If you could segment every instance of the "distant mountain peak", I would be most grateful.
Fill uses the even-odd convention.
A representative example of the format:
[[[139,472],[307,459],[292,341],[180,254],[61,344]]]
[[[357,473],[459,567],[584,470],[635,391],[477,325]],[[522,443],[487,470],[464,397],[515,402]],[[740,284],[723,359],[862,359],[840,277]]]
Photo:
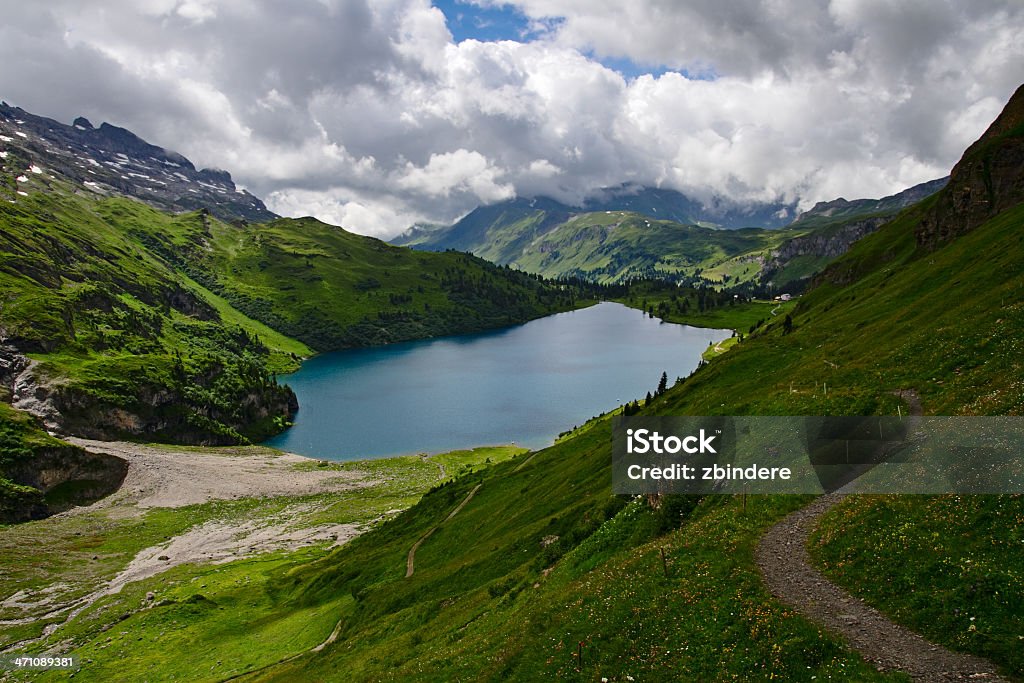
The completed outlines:
[[[85,117],[77,117],[70,126],[3,103],[0,107],[0,133],[5,151],[16,150],[20,160],[63,177],[84,190],[99,194],[118,194],[134,197],[162,210],[177,212],[205,209],[217,217],[227,220],[265,221],[278,217],[269,211],[260,199],[236,187],[229,173],[220,169],[196,169],[192,162],[180,154],[149,143],[128,129],[104,122],[97,128]]]

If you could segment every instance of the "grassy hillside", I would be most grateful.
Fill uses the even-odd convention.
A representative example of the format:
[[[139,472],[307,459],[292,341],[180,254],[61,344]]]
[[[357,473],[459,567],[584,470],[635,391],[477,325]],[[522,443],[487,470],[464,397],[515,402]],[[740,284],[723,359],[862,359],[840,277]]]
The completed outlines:
[[[932,200],[925,201],[862,242],[832,267],[819,287],[804,296],[792,313],[793,331],[784,336],[781,321],[773,320],[761,332],[689,381],[690,390],[667,402],[665,410],[721,413],[722,406],[749,414],[850,414],[895,412],[894,390],[913,388],[920,394],[927,412],[934,414],[1021,414],[1024,398],[1018,389],[1023,367],[1016,340],[1024,337],[1024,283],[1020,278],[1024,205],[1003,213],[969,234],[932,252],[917,249],[912,230]]]
[[[282,570],[305,564],[330,552],[331,536],[320,534],[294,545],[286,540],[292,532],[308,533],[328,523],[340,534],[351,533],[335,525],[375,526],[416,502],[432,485],[457,471],[468,472],[513,457],[522,450],[510,446],[483,448],[428,457],[410,456],[341,463],[291,462],[298,478],[311,469],[317,474],[335,473],[354,486],[340,489],[323,479],[325,490],[240,496],[175,507],[154,500],[154,506],[139,507],[131,492],[107,505],[0,529],[0,553],[5,559],[0,579],[0,594],[22,596],[0,605],[0,649],[26,639],[41,637],[46,627],[60,627],[50,640],[67,639],[82,646],[83,671],[76,676],[120,681],[223,678],[222,672],[252,661],[269,663],[298,646],[316,644],[334,625],[331,605],[295,610],[280,622],[264,618],[263,609],[276,599],[265,590]],[[126,568],[142,550],[163,550],[178,559],[179,548],[158,548],[169,540],[208,527],[230,527],[235,537],[249,540],[233,550],[246,559],[229,563],[188,562],[129,584],[114,594],[94,594]],[[277,469],[280,454],[256,445],[213,449],[165,446],[160,449],[176,456],[198,455],[207,462],[222,460],[227,471],[235,460],[262,461],[262,468]],[[216,650],[219,666],[201,642],[230,634],[230,650]],[[83,600],[91,604],[66,625],[67,613],[58,606],[82,605]],[[140,643],[159,641],[167,656]],[[217,553],[218,540],[203,549]],[[5,681],[20,678],[5,672]]]
[[[575,276],[601,282],[615,282],[659,274],[665,276],[694,276],[720,265],[741,254],[747,256],[746,269],[739,260],[731,267],[715,274],[717,280],[741,281],[753,279],[759,272],[755,256],[765,253],[791,235],[789,232],[759,229],[719,230],[658,220],[630,212],[593,212],[574,216],[524,248],[512,263],[518,267],[550,276],[561,275]]]
[[[313,352],[481,330],[520,322],[582,304],[579,288],[554,284],[459,253],[416,253],[309,219],[282,219],[262,225],[226,224],[203,211],[171,215],[124,197],[99,198],[43,171],[16,181],[22,161],[13,150],[5,158],[0,195],[0,335],[5,372],[0,384],[11,388],[24,368],[23,353],[37,363],[25,376],[14,404],[48,414],[51,424],[84,436],[153,439],[197,443],[229,443],[261,438],[281,430],[296,408],[292,392],[276,383],[275,373],[295,369],[300,360]]]
[[[200,292],[181,279],[163,260],[130,237],[129,225],[108,220],[97,201],[74,193],[67,184],[42,176],[23,186],[28,195],[0,203],[0,327],[4,341],[2,352],[9,368],[6,393],[21,370],[19,354],[28,354],[37,364],[22,381],[15,403],[39,401],[64,428],[86,435],[170,439],[197,442],[231,442],[273,434],[294,410],[294,398],[289,389],[277,385],[268,369],[272,353],[243,315],[226,321]],[[129,200],[105,200],[138,206],[146,220],[164,220],[164,215]]]
[[[86,664],[75,680],[135,680],[155,674],[213,681],[251,670],[246,680],[534,680],[542,679],[687,680],[729,677],[792,680],[846,676],[862,680],[902,680],[881,675],[837,641],[788,611],[772,605],[753,564],[753,549],[760,529],[806,501],[798,497],[707,500],[694,510],[695,500],[677,499],[655,511],[641,501],[629,502],[609,495],[610,442],[606,420],[534,456],[524,455],[437,487],[406,513],[326,556],[304,552],[205,568],[182,568],[109,598],[54,636],[71,643]],[[435,529],[417,548],[413,574],[406,579],[409,549]],[[161,600],[136,610],[147,590],[156,590]],[[326,523],[335,519],[328,506],[318,518]],[[336,641],[314,652],[334,632]],[[474,490],[473,498],[449,518]]]
[[[693,505],[667,506],[657,513],[639,501],[629,504],[608,495],[608,432],[607,423],[521,463],[499,466],[480,479],[460,481],[432,495],[378,535],[283,579],[282,586],[299,605],[318,604],[329,596],[352,595],[336,612],[341,624],[337,645],[259,673],[250,680],[338,679],[467,680],[630,680],[690,680],[728,677],[793,679],[848,674],[863,680],[885,680],[836,641],[782,609],[771,607],[753,569],[752,550],[758,529],[801,503],[795,498],[758,499],[744,511],[735,501],[717,500],[695,510],[682,531],[661,535],[678,525]],[[406,551],[424,530],[442,519],[479,483],[480,487],[470,503],[419,547],[414,576],[404,578]]]
[[[232,306],[252,318],[319,351],[372,345],[479,330],[517,323],[579,305],[579,292],[573,288],[548,284],[539,278],[493,265],[467,254],[414,252],[311,219],[281,219],[262,224],[245,226],[228,225],[199,212],[162,220],[138,220],[150,210],[136,203],[117,200],[100,204],[99,210],[110,220],[131,224],[132,236]]]
[[[666,499],[659,509],[610,497],[608,422],[600,420],[543,451],[440,487],[395,521],[323,559],[278,575],[271,581],[279,610],[333,605],[338,639],[318,650],[296,650],[277,665],[260,667],[248,680],[339,679],[478,679],[683,680],[722,678],[811,680],[832,677],[863,680],[882,677],[838,642],[777,604],[766,595],[753,562],[752,547],[765,528],[806,500],[793,497]],[[1020,414],[1022,410],[1020,339],[1024,339],[1024,282],[1020,277],[1024,243],[1024,204],[1002,212],[954,240],[920,247],[914,232],[936,199],[907,210],[828,269],[817,286],[790,313],[791,326],[774,319],[653,402],[646,412],[670,414],[895,414],[901,389],[914,389],[928,414]],[[986,654],[1007,671],[1021,675],[1018,569],[1024,556],[1012,529],[1024,513],[1024,497],[1009,496],[958,504],[955,498],[912,497],[891,505],[852,502],[823,533],[821,556],[858,592],[865,580],[882,587],[863,592],[898,619],[920,625],[945,596],[955,591],[953,617],[935,620],[927,634],[950,646]],[[934,535],[965,540],[963,548],[934,552],[934,562],[915,562],[937,543]],[[983,619],[977,638],[958,634],[965,614]],[[407,555],[420,538],[413,575],[406,579]]]
[[[810,549],[831,579],[866,598],[871,603],[930,638],[989,658],[1018,673],[1024,672],[1024,503],[1021,496],[867,496],[848,499],[825,515]]]

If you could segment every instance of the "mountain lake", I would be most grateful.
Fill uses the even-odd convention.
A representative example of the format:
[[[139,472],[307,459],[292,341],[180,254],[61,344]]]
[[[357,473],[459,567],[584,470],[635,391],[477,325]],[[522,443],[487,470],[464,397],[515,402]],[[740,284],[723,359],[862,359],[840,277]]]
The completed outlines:
[[[264,444],[321,460],[346,460],[418,453],[433,453],[478,446],[513,443],[534,449],[549,446],[560,433],[655,389],[662,373],[667,372],[670,384],[695,369],[708,345],[729,337],[732,331],[699,328],[663,322],[621,304],[604,302],[588,308],[553,315],[512,327],[480,333],[323,354],[307,360],[298,372],[279,378],[293,388],[301,405],[294,426]]]

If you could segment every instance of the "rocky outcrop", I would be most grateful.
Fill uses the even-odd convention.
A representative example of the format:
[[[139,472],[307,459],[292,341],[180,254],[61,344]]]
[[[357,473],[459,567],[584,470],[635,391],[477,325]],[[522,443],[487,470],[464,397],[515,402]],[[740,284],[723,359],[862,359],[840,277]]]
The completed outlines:
[[[63,511],[75,506],[87,504],[113,493],[119,488],[128,471],[128,463],[123,459],[107,454],[89,452],[75,446],[62,444],[35,449],[31,458],[21,460],[6,470],[4,477],[16,485],[30,487],[39,491],[43,495],[34,497],[28,504],[4,506],[0,500],[0,522],[11,523],[43,518]]]
[[[29,366],[31,362],[28,358],[18,352],[16,348],[9,344],[0,343],[0,399],[9,401],[12,390],[17,379]],[[4,341],[4,331],[0,328],[0,342]]]
[[[85,504],[116,491],[126,476],[128,465],[124,459],[104,454],[95,454],[47,435],[39,422],[23,412],[16,411],[5,405],[0,405],[0,524],[18,522],[45,517],[78,505]]]
[[[50,387],[39,384],[36,379],[34,369],[37,363],[23,355],[12,344],[0,344],[0,398],[14,407],[39,419],[47,429],[54,430],[59,428],[60,415],[50,399],[51,393]]]
[[[276,385],[247,388],[232,396],[228,405],[206,400],[193,388],[182,388],[145,384],[134,386],[130,402],[109,401],[91,387],[82,387],[72,383],[50,384],[44,379],[32,385],[35,392],[32,402],[17,399],[13,405],[38,415],[39,406],[53,410],[41,415],[56,431],[85,438],[105,440],[118,439],[139,439],[208,446],[231,445],[267,437],[279,430],[268,425],[277,416],[290,421],[299,408],[294,394],[289,388]]]
[[[55,392],[55,385],[49,382],[41,381],[36,371],[37,362],[29,360],[22,370],[13,380],[10,386],[11,403],[13,407],[34,416],[39,419],[48,430],[55,431],[60,431],[62,426],[62,417],[53,399]]]
[[[1020,86],[1002,112],[978,141],[971,145],[951,172],[950,182],[920,222],[914,233],[919,246],[933,248],[946,241],[968,232],[999,213],[1024,201],[1024,86]]]
[[[836,258],[847,252],[853,243],[875,231],[889,219],[887,216],[852,221],[837,228],[826,231],[815,232],[788,240],[770,253],[762,268],[760,278],[763,283],[770,284],[795,258],[807,256],[830,260]]]
[[[298,410],[297,398],[290,388],[274,384],[257,384],[238,390],[227,406],[220,402],[204,401],[196,388],[212,385],[218,378],[217,374],[190,379],[189,388],[139,383],[133,385],[131,395],[115,401],[103,397],[102,387],[83,386],[69,381],[47,377],[34,362],[9,345],[0,345],[0,389],[13,407],[35,417],[50,432],[94,439],[144,439],[198,445],[228,445],[267,437],[283,428],[274,419],[290,420]]]

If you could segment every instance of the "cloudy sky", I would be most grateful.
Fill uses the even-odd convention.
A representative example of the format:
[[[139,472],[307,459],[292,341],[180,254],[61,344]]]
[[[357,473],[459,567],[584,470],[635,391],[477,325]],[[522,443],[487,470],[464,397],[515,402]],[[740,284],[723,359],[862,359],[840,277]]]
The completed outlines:
[[[1014,0],[514,0],[167,0],[0,0],[0,99],[67,123],[78,115],[127,127],[155,144],[179,151],[201,166],[222,167],[282,215],[313,215],[363,233],[389,237],[416,221],[449,222],[476,206],[514,196],[542,194],[573,202],[602,187],[633,183],[675,188],[703,199],[717,194],[738,200],[799,200],[806,206],[824,198],[881,196],[944,174],[994,117],[1024,76],[1024,3]]]

